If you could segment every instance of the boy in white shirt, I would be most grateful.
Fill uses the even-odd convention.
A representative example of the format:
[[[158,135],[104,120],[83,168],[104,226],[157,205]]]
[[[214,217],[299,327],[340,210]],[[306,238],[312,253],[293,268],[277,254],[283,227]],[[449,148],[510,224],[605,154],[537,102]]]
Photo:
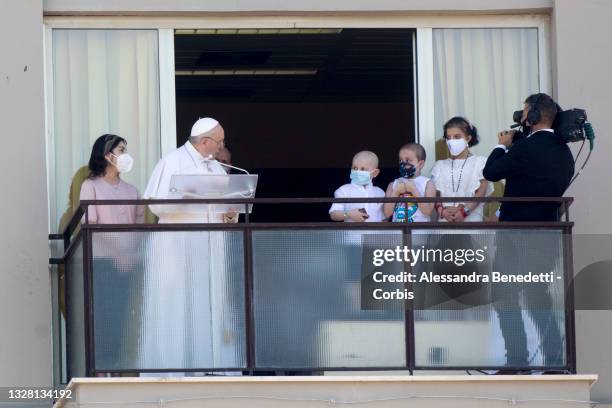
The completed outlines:
[[[372,180],[381,172],[378,168],[379,161],[377,155],[370,151],[361,151],[353,157],[350,176],[351,182],[340,187],[334,193],[335,198],[381,198],[386,195],[383,190],[373,185]],[[333,203],[329,211],[332,221],[358,222],[381,222],[386,220],[383,211],[383,203]]]

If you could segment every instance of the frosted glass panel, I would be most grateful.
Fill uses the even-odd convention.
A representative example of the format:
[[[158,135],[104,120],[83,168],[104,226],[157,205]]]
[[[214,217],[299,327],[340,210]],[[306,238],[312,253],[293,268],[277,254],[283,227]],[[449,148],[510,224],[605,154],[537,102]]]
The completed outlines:
[[[489,284],[485,293],[480,294],[478,300],[489,299],[489,302],[472,303],[473,307],[466,307],[465,302],[455,309],[448,303],[415,311],[415,346],[417,367],[498,367],[503,366],[519,368],[540,367],[560,367],[566,365],[565,340],[564,288],[561,231],[547,230],[515,230],[471,232],[467,230],[454,232],[455,234],[470,235],[474,247],[487,247],[492,259],[481,271],[496,271],[509,274],[551,272],[555,274],[555,283],[535,284]],[[432,230],[428,238],[431,246],[453,231]],[[428,290],[436,291],[436,287],[429,286]]]
[[[273,231],[253,231],[254,303],[256,346],[256,365],[263,368],[363,367],[400,367],[406,364],[403,310],[361,310],[360,293],[362,250],[362,237],[366,234],[382,234],[395,240],[395,246],[402,243],[402,232],[331,230],[271,230]]]
[[[243,232],[166,232],[93,232],[93,291],[95,362],[97,371],[246,368],[245,300]],[[406,366],[405,310],[361,310],[362,255],[373,243],[382,247],[403,245],[402,231],[300,230],[275,230],[253,230],[253,295],[255,362],[257,369],[380,368],[400,368]],[[560,278],[545,284],[487,285],[473,303],[440,302],[440,290],[448,296],[448,287],[429,285],[416,297],[424,299],[425,310],[415,310],[415,363],[417,368],[438,367],[511,367],[515,368],[562,367],[566,366],[562,232],[555,230],[516,230],[497,231],[443,230],[414,231],[411,240],[413,247],[441,248],[449,245],[449,237],[459,237],[463,247],[488,248],[488,257],[479,273],[497,271],[507,274],[537,273],[551,271]],[[70,293],[67,328],[70,373],[84,373],[83,311],[83,279],[80,247],[70,262],[68,285]],[[417,264],[413,269],[428,268],[433,266]],[[433,267],[433,273],[443,272]]]
[[[95,349],[96,369],[100,371],[118,369],[155,369],[241,368],[245,366],[244,262],[243,233],[239,231],[192,232],[166,231],[162,232],[103,232],[93,234],[94,272]]]

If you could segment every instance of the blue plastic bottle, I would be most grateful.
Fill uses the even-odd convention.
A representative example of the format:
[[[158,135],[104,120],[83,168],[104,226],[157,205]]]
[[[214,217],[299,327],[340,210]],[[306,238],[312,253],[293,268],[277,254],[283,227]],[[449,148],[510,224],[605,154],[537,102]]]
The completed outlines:
[[[407,214],[407,212],[406,203],[401,202],[403,203],[397,203],[394,209],[393,218],[392,217],[393,222],[405,222]]]

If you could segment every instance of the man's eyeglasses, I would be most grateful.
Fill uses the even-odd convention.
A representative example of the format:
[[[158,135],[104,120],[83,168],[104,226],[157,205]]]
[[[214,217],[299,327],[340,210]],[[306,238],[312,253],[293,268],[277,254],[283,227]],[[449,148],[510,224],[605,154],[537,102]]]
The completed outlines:
[[[204,138],[209,139],[213,141],[219,145],[224,146],[224,140],[219,141],[215,139],[212,137],[207,136],[207,137]]]

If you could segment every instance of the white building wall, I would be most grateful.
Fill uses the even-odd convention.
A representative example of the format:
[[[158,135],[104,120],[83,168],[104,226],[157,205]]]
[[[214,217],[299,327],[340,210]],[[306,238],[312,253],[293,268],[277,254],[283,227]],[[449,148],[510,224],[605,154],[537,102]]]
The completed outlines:
[[[1,3],[0,24],[0,160],[0,213],[2,217],[0,224],[0,386],[51,386],[51,328],[50,297],[51,289],[48,266],[48,235],[44,112],[43,21],[42,0],[21,0]]]

